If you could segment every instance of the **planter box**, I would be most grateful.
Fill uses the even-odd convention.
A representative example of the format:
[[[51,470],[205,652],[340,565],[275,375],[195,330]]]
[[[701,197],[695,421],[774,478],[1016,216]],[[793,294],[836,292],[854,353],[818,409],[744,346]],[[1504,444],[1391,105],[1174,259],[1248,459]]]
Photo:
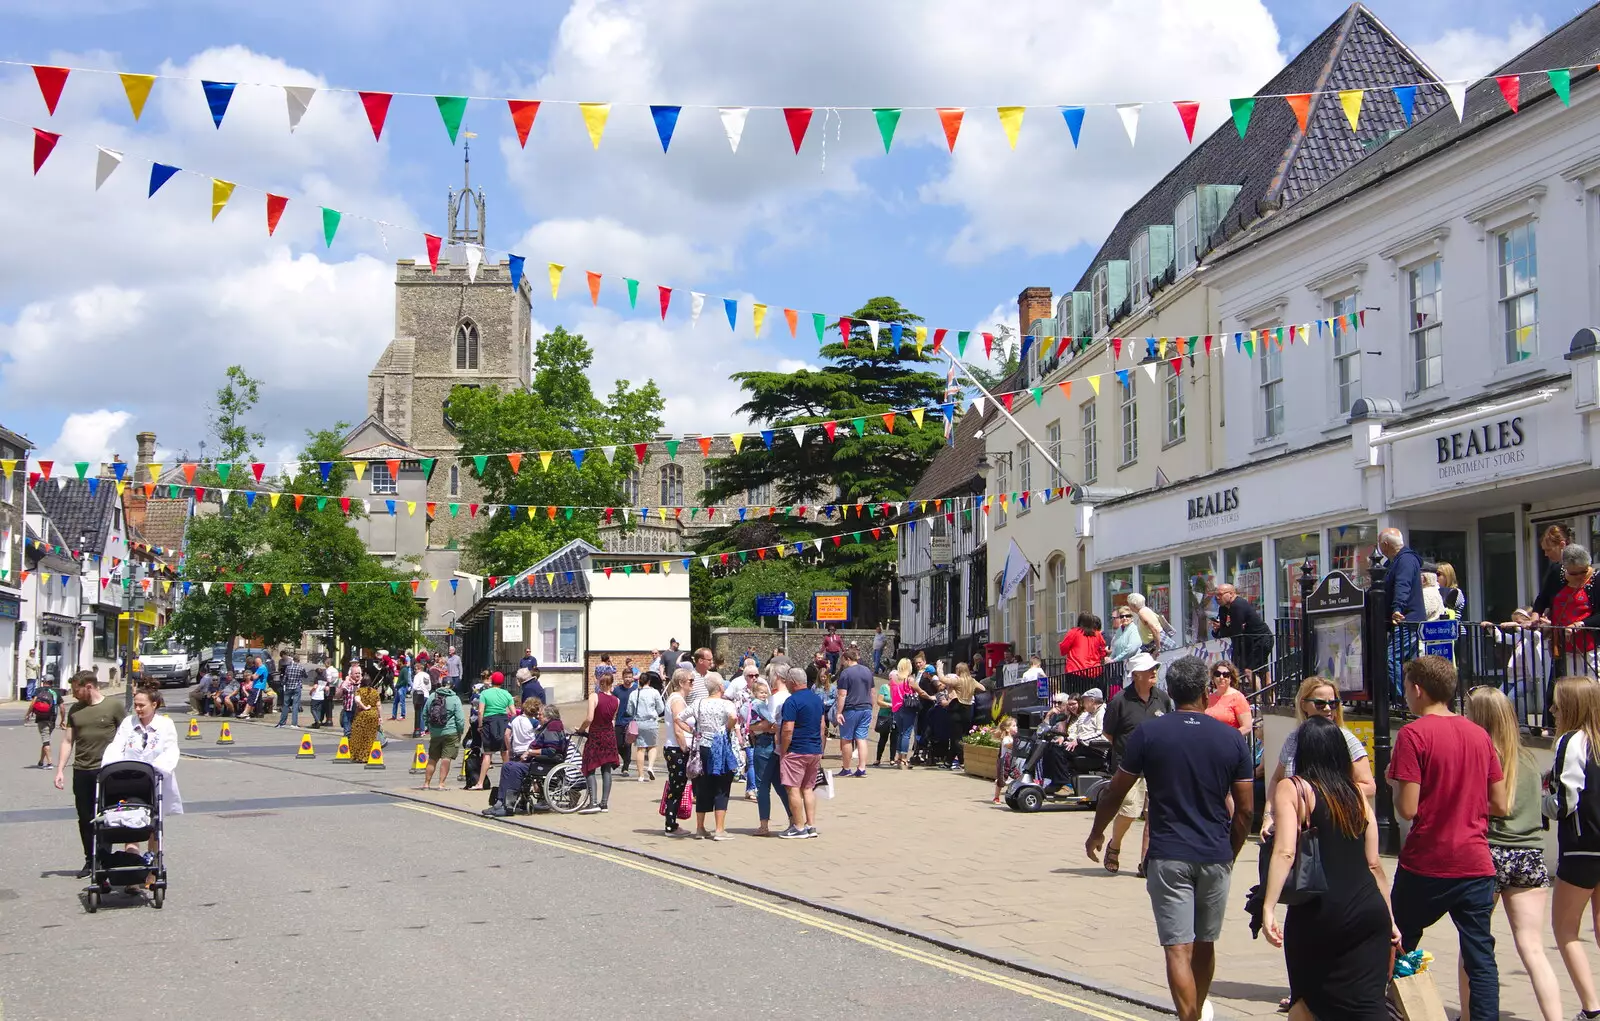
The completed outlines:
[[[966,774],[993,780],[997,775],[999,749],[994,747],[965,744],[962,747],[964,770]]]

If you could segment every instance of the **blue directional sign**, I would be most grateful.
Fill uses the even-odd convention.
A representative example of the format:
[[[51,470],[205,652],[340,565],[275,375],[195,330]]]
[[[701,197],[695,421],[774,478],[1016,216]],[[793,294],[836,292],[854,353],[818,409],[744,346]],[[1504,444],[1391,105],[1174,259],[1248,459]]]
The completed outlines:
[[[1424,621],[1419,627],[1419,637],[1422,654],[1438,656],[1453,660],[1454,644],[1459,634],[1460,627],[1457,621],[1451,620]]]
[[[787,598],[782,598],[777,605],[777,615],[784,616],[793,616],[796,608],[794,602]]]

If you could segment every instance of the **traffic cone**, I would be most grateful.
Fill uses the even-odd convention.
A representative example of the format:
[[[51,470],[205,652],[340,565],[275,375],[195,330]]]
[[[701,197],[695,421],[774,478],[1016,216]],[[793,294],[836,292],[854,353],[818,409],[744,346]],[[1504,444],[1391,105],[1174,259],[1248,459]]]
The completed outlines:
[[[341,736],[334,761],[337,762],[352,762],[353,759],[351,755],[348,737]]]
[[[230,745],[234,742],[229,723],[225,720],[221,725],[221,729],[216,744],[221,745]]]
[[[299,746],[296,756],[297,759],[315,759],[315,755],[311,739],[309,734],[303,734]]]
[[[202,737],[199,726],[198,718],[192,716],[188,722],[188,727],[186,735],[186,740],[200,740]]]
[[[417,743],[415,750],[413,763],[409,771],[410,774],[425,774],[428,763],[428,755],[424,744]]]
[[[374,739],[369,753],[369,757],[365,765],[365,769],[385,769],[386,767],[383,761],[382,746],[378,740]]]

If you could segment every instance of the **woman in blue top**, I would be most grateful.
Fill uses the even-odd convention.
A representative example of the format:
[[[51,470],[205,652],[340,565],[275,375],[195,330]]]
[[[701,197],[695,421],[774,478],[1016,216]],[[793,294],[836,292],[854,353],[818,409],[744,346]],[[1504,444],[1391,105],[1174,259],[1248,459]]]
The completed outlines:
[[[406,716],[406,710],[410,692],[413,669],[411,658],[405,654],[400,654],[398,672],[393,691],[393,697],[390,720],[404,720]]]

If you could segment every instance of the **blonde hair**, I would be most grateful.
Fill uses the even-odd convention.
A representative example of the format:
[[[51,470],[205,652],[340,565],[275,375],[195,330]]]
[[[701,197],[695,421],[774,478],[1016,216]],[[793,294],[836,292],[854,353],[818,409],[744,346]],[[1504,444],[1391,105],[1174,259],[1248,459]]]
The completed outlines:
[[[1558,729],[1563,733],[1583,730],[1588,740],[1591,760],[1600,758],[1600,684],[1593,679],[1580,677],[1566,677],[1557,682],[1554,693],[1553,708]]]
[[[955,667],[955,675],[959,678],[965,678],[971,676],[971,670],[968,664],[964,662],[958,662]],[[1039,656],[1034,656],[1033,659],[1038,660]]]
[[[1436,565],[1438,578],[1442,587],[1458,588],[1457,574],[1452,564],[1445,562],[1440,562]]]
[[[1511,797],[1511,806],[1507,813],[1511,814],[1515,807],[1517,773],[1524,754],[1514,708],[1505,694],[1499,688],[1483,685],[1469,690],[1466,698],[1465,715],[1489,734],[1501,764],[1504,780]]]
[[[694,671],[686,667],[679,667],[673,673],[666,693],[669,695],[687,690],[692,682],[694,676]]]
[[[896,664],[896,670],[903,679],[911,673],[912,667],[911,660],[902,656]]]
[[[1342,704],[1338,699],[1339,694],[1337,684],[1329,679],[1318,676],[1312,676],[1303,681],[1296,696],[1295,707],[1297,724],[1304,722],[1307,717],[1303,703],[1317,688],[1327,687],[1333,690],[1335,703],[1333,714],[1333,722],[1342,728],[1344,725]]]

